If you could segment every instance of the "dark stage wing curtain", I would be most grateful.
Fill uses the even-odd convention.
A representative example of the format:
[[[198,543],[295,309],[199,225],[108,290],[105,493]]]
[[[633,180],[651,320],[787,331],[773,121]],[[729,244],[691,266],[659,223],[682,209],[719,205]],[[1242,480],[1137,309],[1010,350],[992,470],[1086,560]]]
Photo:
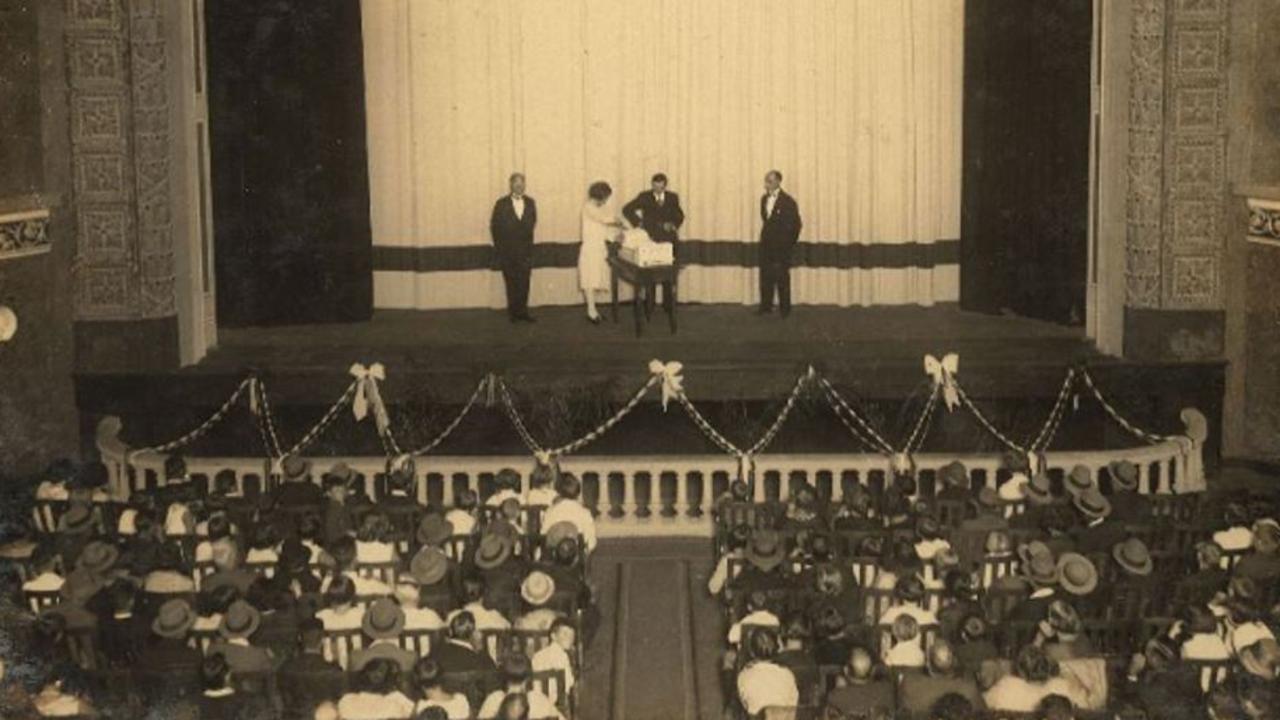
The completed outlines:
[[[219,0],[206,4],[210,122],[219,324],[231,326],[368,320],[372,305],[371,254],[365,126],[361,14],[358,0],[293,1]]]
[[[1005,312],[1074,325],[1083,323],[1086,283],[1092,12],[1091,0],[966,0],[962,209],[961,222],[961,306],[984,312]]]

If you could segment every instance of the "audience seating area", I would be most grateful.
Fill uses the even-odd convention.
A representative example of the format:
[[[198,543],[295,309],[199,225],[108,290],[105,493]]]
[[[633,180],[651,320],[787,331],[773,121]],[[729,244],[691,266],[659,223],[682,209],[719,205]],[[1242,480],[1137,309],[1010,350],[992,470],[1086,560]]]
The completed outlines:
[[[707,589],[722,602],[726,630],[721,667],[728,714],[738,718],[912,718],[1033,717],[1262,718],[1280,712],[1280,648],[1274,639],[1280,625],[1280,508],[1274,496],[1192,494],[1149,497],[1138,492],[1138,468],[1121,460],[1098,474],[1081,465],[1056,478],[1021,467],[1006,468],[998,485],[983,484],[959,461],[943,467],[927,490],[910,475],[897,476],[887,486],[848,492],[840,503],[825,502],[813,487],[795,487],[788,502],[758,502],[746,483],[736,483],[718,500],[713,513],[716,566]]]

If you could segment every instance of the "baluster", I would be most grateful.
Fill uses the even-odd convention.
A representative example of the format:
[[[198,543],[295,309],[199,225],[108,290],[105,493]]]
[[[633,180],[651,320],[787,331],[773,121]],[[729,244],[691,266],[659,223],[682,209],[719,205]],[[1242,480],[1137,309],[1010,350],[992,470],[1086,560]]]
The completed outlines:
[[[652,507],[657,503],[661,511],[660,486],[660,475],[646,471],[636,471],[632,477],[635,494],[634,498],[636,503],[635,516],[639,518],[649,518],[652,514]],[[643,476],[645,480],[645,492],[640,493],[640,481]]]
[[[1149,492],[1150,466],[1148,462],[1136,462],[1138,473],[1138,488],[1141,493]],[[1116,478],[1112,478],[1113,486]],[[1156,491],[1159,491],[1157,486]]]
[[[630,519],[636,516],[637,509],[636,496],[636,475],[632,472],[624,472],[621,474],[622,480],[622,500],[620,508],[620,516],[625,518]]]
[[[752,480],[752,492],[753,502],[760,505],[766,501],[765,484],[765,471],[758,467]]]
[[[441,501],[444,509],[452,508],[455,504],[454,479],[450,473],[446,472],[441,472]]]
[[[671,515],[678,518],[686,517],[689,505],[688,498],[688,472],[683,470],[677,470],[675,473],[675,495]]]

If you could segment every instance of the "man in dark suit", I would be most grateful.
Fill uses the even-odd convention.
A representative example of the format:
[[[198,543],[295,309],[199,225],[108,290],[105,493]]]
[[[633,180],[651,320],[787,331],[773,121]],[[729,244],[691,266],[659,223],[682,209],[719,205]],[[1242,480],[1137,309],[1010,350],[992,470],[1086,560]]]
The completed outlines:
[[[655,242],[671,243],[678,243],[678,232],[685,219],[678,194],[667,190],[668,178],[664,173],[657,173],[651,177],[651,190],[639,194],[622,208],[622,214],[632,226],[643,228]]]
[[[291,720],[313,717],[315,707],[324,702],[336,702],[344,692],[347,674],[337,664],[325,660],[323,653],[324,624],[313,618],[300,621],[298,636],[299,652],[281,666],[278,672],[278,686],[285,710],[285,717]]]
[[[983,707],[983,702],[977,684],[972,675],[962,673],[949,643],[939,638],[930,647],[925,671],[904,671],[898,690],[898,708],[919,716],[926,716],[937,701],[949,693],[956,693],[968,700],[975,707]]]
[[[534,232],[537,220],[537,209],[533,198],[525,195],[525,176],[521,173],[513,173],[509,179],[510,193],[496,200],[491,216],[490,229],[497,259],[504,278],[510,322],[536,322],[528,311],[528,300]]]
[[[789,315],[791,306],[790,277],[791,254],[800,234],[802,222],[796,201],[787,193],[781,189],[782,175],[778,170],[771,170],[766,174],[764,184],[766,192],[761,198],[760,209],[762,224],[760,235],[760,286],[761,302],[758,313],[762,315],[772,312],[774,294],[776,289],[781,315],[785,317]]]
[[[200,651],[188,645],[187,636],[196,619],[196,614],[185,600],[173,599],[162,605],[152,623],[153,641],[140,654],[134,666],[136,686],[142,691],[145,701],[151,705],[159,705],[180,697],[191,697],[197,694],[203,657]]]

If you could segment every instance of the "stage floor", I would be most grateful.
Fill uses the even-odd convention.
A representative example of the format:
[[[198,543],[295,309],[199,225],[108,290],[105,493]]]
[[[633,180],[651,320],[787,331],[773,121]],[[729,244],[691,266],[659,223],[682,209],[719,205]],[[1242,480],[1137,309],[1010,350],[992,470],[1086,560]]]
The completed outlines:
[[[581,307],[538,308],[536,324],[510,323],[503,312],[490,310],[380,311],[367,323],[220,330],[219,345],[202,363],[180,372],[195,375],[237,373],[250,366],[268,374],[327,375],[345,373],[351,362],[383,362],[393,386],[398,378],[425,378],[447,395],[465,393],[484,372],[499,371],[515,382],[545,385],[611,378],[643,380],[650,359],[684,362],[690,395],[711,391],[715,397],[773,397],[810,363],[850,384],[880,381],[914,386],[924,379],[921,360],[925,354],[960,353],[962,374],[978,375],[986,368],[1056,368],[1101,358],[1081,330],[1023,318],[982,315],[951,306],[854,308],[797,307],[786,320],[776,314],[760,317],[749,307],[721,305],[681,305],[678,334],[670,333],[665,315],[657,308],[642,337],[635,337],[630,307],[619,307],[619,322],[588,323]]]

